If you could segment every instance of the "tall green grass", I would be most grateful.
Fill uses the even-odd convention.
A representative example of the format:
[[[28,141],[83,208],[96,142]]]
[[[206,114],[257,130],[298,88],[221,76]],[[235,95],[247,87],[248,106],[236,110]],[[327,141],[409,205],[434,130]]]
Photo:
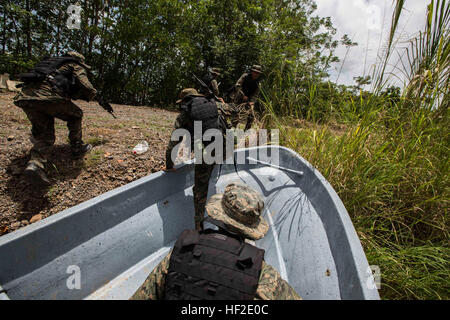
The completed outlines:
[[[320,170],[341,197],[351,217],[363,245],[370,264],[380,266],[382,274],[382,287],[380,292],[383,299],[450,299],[450,259],[448,210],[450,195],[449,169],[450,141],[450,120],[448,106],[448,88],[444,89],[439,83],[448,83],[448,73],[436,70],[423,88],[416,81],[426,66],[439,66],[449,61],[442,62],[444,49],[436,51],[421,49],[409,71],[413,75],[405,86],[402,97],[394,103],[380,94],[381,88],[370,93],[350,94],[332,84],[309,84],[301,88],[296,87],[294,70],[286,77],[286,70],[279,70],[279,82],[263,91],[266,112],[263,121],[265,126],[280,129],[280,143],[298,152]],[[426,30],[434,30],[433,35],[440,35],[440,39],[432,40],[442,48],[448,48],[448,21],[445,17],[449,6],[444,1],[430,1]],[[394,33],[404,2],[399,0],[394,11],[391,37]],[[421,46],[433,45],[419,35]],[[388,80],[382,76],[377,82],[384,85]],[[430,20],[429,17],[444,17]],[[385,65],[378,70],[385,70]]]
[[[450,285],[450,261],[448,203],[450,198],[449,169],[449,151],[450,143],[448,114],[440,121],[435,120],[432,112],[425,110],[390,117],[384,109],[374,109],[355,124],[347,125],[344,131],[336,131],[330,123],[320,124],[314,123],[306,127],[292,126],[292,119],[273,115],[266,117],[269,127],[280,128],[281,144],[297,151],[317,168],[333,186],[343,201],[359,234],[370,264],[379,265],[382,271],[383,283],[381,293],[382,297],[388,299],[449,299]]]

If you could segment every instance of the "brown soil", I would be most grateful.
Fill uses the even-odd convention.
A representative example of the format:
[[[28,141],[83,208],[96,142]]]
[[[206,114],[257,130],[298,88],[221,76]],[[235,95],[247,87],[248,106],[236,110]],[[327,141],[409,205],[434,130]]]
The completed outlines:
[[[83,140],[94,145],[93,150],[81,160],[71,160],[70,149],[67,143],[67,129],[64,121],[55,121],[56,141],[49,163],[48,176],[52,181],[52,186],[45,188],[33,188],[21,176],[29,158],[31,125],[24,112],[13,104],[14,93],[0,93],[0,235],[30,224],[30,220],[35,221],[44,218],[150,174],[162,170],[165,164],[165,148],[177,113],[155,108],[120,105],[112,105],[118,119],[115,119],[94,102],[74,101],[84,110],[83,127]],[[132,150],[140,140],[146,140],[150,146],[149,151],[141,155],[133,155]]]

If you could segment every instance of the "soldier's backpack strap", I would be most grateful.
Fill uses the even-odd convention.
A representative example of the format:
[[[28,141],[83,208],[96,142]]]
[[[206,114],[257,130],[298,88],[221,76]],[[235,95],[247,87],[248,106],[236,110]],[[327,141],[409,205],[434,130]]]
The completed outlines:
[[[226,299],[243,300],[250,300],[254,298],[258,285],[264,254],[264,250],[258,248],[229,235],[212,230],[208,230],[200,233],[194,230],[185,230],[177,241],[172,252],[166,283],[165,299],[197,299],[222,300]]]

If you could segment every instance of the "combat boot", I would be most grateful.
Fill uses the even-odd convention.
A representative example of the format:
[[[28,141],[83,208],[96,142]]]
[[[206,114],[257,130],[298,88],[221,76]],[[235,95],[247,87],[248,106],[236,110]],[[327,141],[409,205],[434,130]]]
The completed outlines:
[[[71,146],[72,150],[72,157],[75,159],[79,159],[81,158],[93,148],[91,144],[85,144],[79,143],[81,144],[76,144]]]
[[[30,183],[34,185],[43,185],[48,186],[52,184],[46,175],[45,170],[40,167],[34,163],[29,163],[25,170],[24,170],[23,174]]]

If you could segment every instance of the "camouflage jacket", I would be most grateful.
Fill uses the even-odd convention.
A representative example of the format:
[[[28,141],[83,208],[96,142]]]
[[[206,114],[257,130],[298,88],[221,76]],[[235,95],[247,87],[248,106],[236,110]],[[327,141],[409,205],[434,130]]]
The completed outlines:
[[[181,112],[176,119],[172,133],[177,129],[182,128],[192,132],[194,126],[193,122],[186,111],[181,111]],[[171,157],[172,150],[182,141],[174,141],[170,140],[167,146],[166,151],[166,168],[169,169],[173,168],[174,164]],[[222,116],[225,120],[229,119],[232,114],[232,108],[228,104],[224,104],[220,102],[216,101],[217,108],[220,116]],[[191,141],[191,150],[193,150],[193,141]]]
[[[247,76],[251,76],[251,73],[244,73],[235,84],[236,91],[235,98],[232,99],[235,100],[235,103],[242,103],[242,99],[245,95],[242,87]],[[248,101],[251,102],[255,102],[260,92],[259,83],[258,83],[255,90],[248,95]]]
[[[78,86],[78,89],[75,95],[69,98],[57,89],[54,88],[47,80],[37,83],[26,84],[15,98],[16,101],[32,100],[57,102],[73,99],[82,99],[88,101],[92,100],[95,96],[97,92],[90,82],[87,75],[86,69],[76,63],[69,63],[60,67],[58,70],[62,72],[70,71],[75,78]]]
[[[277,270],[263,261],[262,268],[255,297],[254,300],[303,300],[285,280],[283,280]],[[168,271],[171,253],[169,253],[156,267],[150,274],[141,286],[129,300],[163,300],[165,296],[165,279]]]
[[[215,94],[213,95],[219,96],[219,87],[218,83],[216,79],[214,79],[210,82],[209,86],[212,91]]]

